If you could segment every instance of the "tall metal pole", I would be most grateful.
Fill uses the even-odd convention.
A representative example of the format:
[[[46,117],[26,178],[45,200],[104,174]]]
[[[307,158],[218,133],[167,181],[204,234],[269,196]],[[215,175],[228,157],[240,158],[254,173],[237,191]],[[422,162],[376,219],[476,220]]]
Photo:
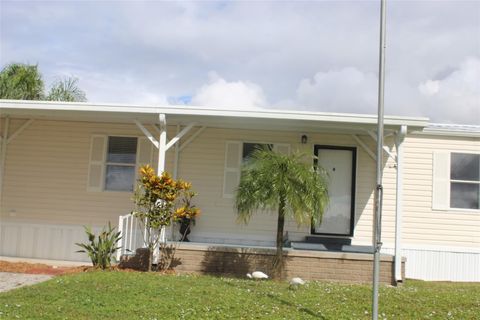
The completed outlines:
[[[380,25],[379,71],[378,94],[377,148],[376,175],[375,209],[374,220],[374,235],[373,239],[374,253],[373,276],[372,313],[372,320],[378,320],[378,293],[379,285],[380,263],[380,253],[382,244],[381,239],[381,223],[382,211],[383,191],[382,180],[383,158],[383,138],[384,128],[383,124],[384,120],[384,94],[385,72],[385,51],[386,35],[385,31],[386,23],[386,0],[381,0]]]

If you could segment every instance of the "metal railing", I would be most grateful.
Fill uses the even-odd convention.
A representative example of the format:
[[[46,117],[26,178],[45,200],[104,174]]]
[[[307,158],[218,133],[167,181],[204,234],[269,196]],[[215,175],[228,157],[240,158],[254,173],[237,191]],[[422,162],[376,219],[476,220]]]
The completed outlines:
[[[121,235],[121,239],[119,243],[119,247],[121,247],[117,250],[116,257],[117,261],[119,261],[121,256],[127,254],[133,254],[137,248],[141,247],[145,247],[145,243],[144,234],[141,229],[144,224],[141,223],[138,218],[137,218],[131,214],[126,214],[128,215],[119,216],[118,229]]]

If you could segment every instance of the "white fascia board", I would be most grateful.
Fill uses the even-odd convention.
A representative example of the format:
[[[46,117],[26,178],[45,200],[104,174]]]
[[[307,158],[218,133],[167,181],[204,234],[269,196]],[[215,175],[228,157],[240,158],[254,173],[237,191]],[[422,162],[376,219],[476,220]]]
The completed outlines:
[[[234,117],[241,118],[279,119],[280,120],[299,120],[325,122],[347,123],[366,124],[377,124],[377,116],[364,114],[336,113],[312,112],[285,110],[270,110],[266,109],[242,110],[226,110],[202,107],[168,106],[161,108],[162,112],[168,114],[182,115],[183,114],[205,116]],[[384,121],[386,125],[410,125],[420,127],[425,127],[428,123],[428,118],[401,117],[395,116],[385,116]]]
[[[368,124],[372,125],[377,123],[377,115],[339,113],[329,113],[279,110],[257,109],[244,110],[236,109],[219,109],[206,107],[184,106],[145,106],[113,104],[99,104],[68,102],[36,101],[4,100],[0,100],[0,109],[21,110],[50,111],[104,112],[131,114],[158,114],[162,113],[167,115],[186,116],[196,116],[200,117],[204,116],[217,117],[240,118],[272,119],[281,120],[293,120],[332,123]],[[388,126],[395,126],[406,125],[410,127],[418,127],[422,128],[428,125],[428,118],[403,117],[393,116],[385,116],[384,120],[384,124]]]
[[[427,135],[446,136],[467,137],[471,137],[476,138],[480,137],[480,126],[470,125],[462,125],[440,124],[431,124],[426,127],[421,131],[416,134]]]
[[[109,112],[132,113],[143,113],[158,114],[158,108],[145,106],[109,104],[94,104],[79,102],[67,102],[45,101],[36,101],[14,100],[4,100],[0,99],[0,110],[5,109],[16,109],[20,110],[24,109],[52,111],[88,111]]]

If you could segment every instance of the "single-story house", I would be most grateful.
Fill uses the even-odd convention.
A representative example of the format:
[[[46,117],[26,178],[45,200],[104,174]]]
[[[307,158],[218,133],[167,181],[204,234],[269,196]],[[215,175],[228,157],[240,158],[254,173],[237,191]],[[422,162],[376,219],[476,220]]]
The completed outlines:
[[[85,241],[83,226],[88,225],[99,229],[110,221],[116,226],[133,209],[132,194],[139,165],[148,163],[177,177],[191,182],[198,193],[194,203],[203,211],[189,237],[193,244],[256,247],[273,247],[275,239],[276,220],[274,215],[256,214],[247,225],[238,224],[233,204],[233,196],[240,177],[241,162],[257,144],[269,144],[276,150],[287,153],[298,150],[317,156],[320,164],[329,174],[330,204],[320,225],[299,227],[292,221],[287,222],[288,239],[294,252],[303,249],[315,250],[317,244],[327,250],[332,241],[352,247],[370,246],[372,242],[375,177],[375,135],[377,116],[371,115],[265,110],[223,110],[204,107],[174,106],[153,107],[126,105],[0,100],[0,256],[8,256],[66,260],[86,260],[85,256],[76,252],[75,242]],[[395,279],[402,281],[401,260],[406,257],[405,277],[429,280],[480,281],[480,126],[431,124],[427,118],[385,116],[384,193],[382,227],[383,253],[392,255]],[[175,237],[175,232],[170,229],[169,238]]]

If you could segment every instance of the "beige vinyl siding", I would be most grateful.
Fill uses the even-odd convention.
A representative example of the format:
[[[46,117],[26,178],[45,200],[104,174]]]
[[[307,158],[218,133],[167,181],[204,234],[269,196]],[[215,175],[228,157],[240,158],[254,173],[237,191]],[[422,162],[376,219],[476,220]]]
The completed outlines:
[[[10,221],[20,221],[32,223],[47,223],[81,225],[103,225],[109,221],[116,225],[119,216],[130,212],[132,208],[131,193],[127,192],[87,192],[87,182],[91,137],[95,134],[136,136],[140,137],[143,135],[134,124],[120,124],[35,120],[31,125],[8,145],[5,172],[4,191],[1,212],[3,220]]]
[[[227,141],[252,142],[281,143],[296,144],[298,134],[263,131],[229,130],[223,129],[207,128],[200,136],[182,151],[179,162],[178,177],[191,181],[194,187],[199,193],[196,202],[202,210],[202,214],[197,221],[190,238],[199,241],[210,241],[232,243],[241,243],[248,239],[253,244],[272,244],[275,238],[276,224],[276,216],[272,214],[255,214],[247,226],[237,223],[237,215],[234,209],[233,200],[223,196],[225,150]],[[292,233],[299,232],[296,227],[288,224],[287,229]]]
[[[131,212],[132,207],[131,192],[87,192],[87,182],[91,137],[96,134],[127,136],[142,136],[140,130],[133,124],[100,123],[36,120],[8,146],[4,195],[1,211],[2,219],[8,222],[68,225],[88,225],[101,226],[110,221],[117,225],[118,216]],[[195,202],[203,210],[190,237],[197,241],[237,243],[247,240],[254,244],[274,244],[276,228],[276,214],[255,214],[248,225],[238,224],[232,199],[223,198],[223,188],[225,152],[226,141],[235,141],[289,144],[292,151],[299,150],[312,154],[314,144],[340,146],[356,146],[354,139],[349,135],[307,133],[309,141],[306,145],[299,144],[302,133],[296,132],[262,131],[208,128],[179,154],[178,177],[192,182],[199,194]],[[354,240],[358,242],[370,242],[372,231],[373,189],[375,182],[375,162],[358,146],[357,153],[357,186]],[[310,232],[310,226],[299,227],[289,219],[286,226],[291,240],[303,240]],[[173,148],[167,152],[167,171],[173,172]],[[374,150],[375,142],[368,136],[361,137]],[[173,138],[176,128],[168,127],[168,137]],[[155,148],[153,163],[156,164],[158,154]],[[182,141],[193,135],[193,130]]]
[[[197,203],[202,210],[202,214],[192,232],[192,239],[209,241],[232,242],[248,239],[260,242],[265,241],[273,245],[276,229],[276,214],[255,214],[248,225],[243,225],[236,222],[237,216],[233,207],[233,199],[222,198],[226,141],[233,141],[290,144],[292,151],[300,150],[312,154],[314,144],[325,144],[337,146],[357,146],[351,135],[307,134],[309,142],[306,146],[299,143],[302,133],[293,132],[235,130],[208,128],[193,143],[183,150],[180,156],[178,176],[191,181],[194,186],[198,186],[199,194],[197,198]],[[362,149],[358,147],[357,189],[359,193],[356,198],[357,214],[356,218],[355,237],[363,241],[371,241],[372,202],[374,181],[375,163]],[[306,235],[310,234],[310,226],[298,227],[293,221],[289,220],[286,226],[290,240],[303,240]],[[365,141],[371,138],[365,137]]]
[[[116,226],[119,216],[130,212],[132,208],[131,192],[87,192],[87,182],[91,137],[96,134],[143,137],[141,131],[133,124],[101,123],[36,120],[8,145],[1,220],[10,223],[70,225],[75,226],[88,225],[101,226],[110,221]],[[373,194],[375,183],[375,161],[355,141],[350,135],[307,133],[308,144],[300,145],[301,132],[262,131],[207,128],[179,154],[178,177],[192,182],[199,194],[195,202],[203,211],[192,231],[191,238],[198,241],[237,243],[247,240],[259,244],[273,244],[276,230],[276,214],[255,214],[248,225],[238,224],[233,199],[223,198],[225,149],[227,141],[289,144],[292,151],[300,150],[312,154],[315,144],[338,146],[357,147],[357,157],[354,243],[370,243],[372,234],[373,204]],[[478,139],[458,138],[418,135],[409,135],[405,141],[403,239],[406,244],[430,244],[472,247],[480,247],[480,213],[460,211],[432,211],[432,155],[434,150],[462,151],[479,152],[480,146]],[[385,154],[384,179],[383,242],[393,245],[394,239],[396,197],[395,193],[396,173],[394,161]],[[290,219],[286,225],[291,240],[303,240],[310,232],[310,226],[297,227]],[[167,171],[173,172],[173,148],[167,152]],[[359,136],[371,149],[375,151],[375,142],[367,135]],[[12,120],[12,132],[26,120]],[[168,137],[172,138],[177,128],[168,126]],[[391,148],[393,144],[393,137],[388,137],[385,144]],[[153,164],[157,163],[157,152],[154,148]],[[194,133],[195,129],[181,140],[186,140]],[[148,127],[153,132],[157,133],[153,127]]]
[[[480,210],[463,210],[459,209],[441,210],[432,210],[433,164],[433,153],[437,151],[460,152],[469,152],[480,153],[480,139],[476,138],[421,135],[410,135],[405,142],[405,158],[403,231],[402,235],[405,244],[420,244],[480,248]]]

